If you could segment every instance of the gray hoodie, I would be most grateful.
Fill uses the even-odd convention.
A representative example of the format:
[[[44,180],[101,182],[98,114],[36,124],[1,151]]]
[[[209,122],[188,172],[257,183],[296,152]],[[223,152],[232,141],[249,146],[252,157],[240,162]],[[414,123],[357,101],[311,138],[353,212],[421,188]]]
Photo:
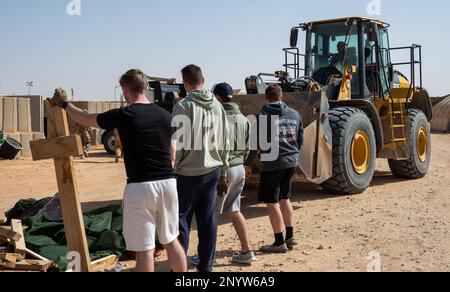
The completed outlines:
[[[184,143],[182,147],[178,146],[176,165],[176,174],[184,176],[201,176],[209,173],[221,166],[222,175],[226,175],[229,167],[228,156],[229,156],[228,135],[228,126],[226,113],[219,101],[213,95],[209,90],[194,90],[185,98],[176,105],[173,112],[174,121],[180,118],[187,119],[191,123],[190,127],[179,127],[182,125],[174,125],[177,129],[177,133],[185,135],[183,138],[191,136],[190,143]]]

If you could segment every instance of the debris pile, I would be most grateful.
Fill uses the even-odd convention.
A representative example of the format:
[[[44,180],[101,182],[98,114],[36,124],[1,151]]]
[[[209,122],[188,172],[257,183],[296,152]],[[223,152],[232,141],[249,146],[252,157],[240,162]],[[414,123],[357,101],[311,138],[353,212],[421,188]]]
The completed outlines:
[[[433,109],[434,113],[434,115],[433,119],[431,123],[431,127],[433,131],[448,132],[450,132],[450,95],[439,99],[434,105]]]
[[[54,264],[54,261],[49,260],[27,248],[25,241],[24,231],[27,227],[24,228],[20,220],[13,219],[9,225],[1,225],[0,228],[0,271],[4,270],[25,271],[45,272],[51,268]],[[6,222],[2,219],[0,223],[5,224]]]
[[[31,199],[18,201],[12,209],[5,213],[6,218],[0,223],[5,224],[0,229],[0,270],[33,271],[43,272],[48,271],[66,271],[69,262],[67,245],[61,211],[59,196],[57,195],[51,198],[46,198],[38,201]],[[112,205],[88,212],[83,214],[92,265],[96,265],[96,260],[101,260],[100,264],[104,265],[105,261],[100,259],[109,258],[117,263],[118,257],[125,253],[125,244],[122,232],[122,209],[120,205]]]

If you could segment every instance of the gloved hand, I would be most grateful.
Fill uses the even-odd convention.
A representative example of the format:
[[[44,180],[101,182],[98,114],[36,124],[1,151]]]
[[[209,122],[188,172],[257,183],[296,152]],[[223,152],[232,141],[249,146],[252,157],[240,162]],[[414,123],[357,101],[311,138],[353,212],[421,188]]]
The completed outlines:
[[[68,96],[66,91],[62,88],[57,88],[59,89],[55,89],[55,92],[53,98],[49,99],[49,101],[52,105],[60,107],[65,109],[67,107],[68,103]]]
[[[223,197],[227,195],[228,191],[228,186],[229,188],[228,181],[228,180],[226,176],[222,176],[219,181],[217,188],[218,196]]]

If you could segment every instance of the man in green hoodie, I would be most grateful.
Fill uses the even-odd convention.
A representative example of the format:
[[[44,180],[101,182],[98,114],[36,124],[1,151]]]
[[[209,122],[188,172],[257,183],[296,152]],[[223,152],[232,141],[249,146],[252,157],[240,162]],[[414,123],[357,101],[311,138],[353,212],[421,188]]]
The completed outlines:
[[[201,69],[194,65],[189,65],[182,70],[183,83],[189,95],[174,107],[172,126],[176,129],[173,140],[177,143],[176,172],[179,195],[180,223],[180,234],[179,239],[187,254],[188,253],[190,232],[192,217],[196,215],[199,241],[198,249],[199,257],[199,264],[197,268],[201,272],[212,272],[217,238],[217,226],[215,210],[217,196],[227,194],[228,184],[226,177],[228,170],[228,126],[226,113],[220,103],[209,90],[204,89],[204,79]]]
[[[229,187],[228,192],[225,196],[219,197],[217,206],[219,214],[225,214],[232,222],[241,243],[241,252],[232,257],[232,262],[240,264],[249,264],[256,261],[256,257],[250,246],[247,223],[241,211],[241,195],[245,186],[245,176],[246,176],[244,164],[250,153],[250,132],[251,126],[249,121],[241,112],[238,104],[233,102],[233,89],[228,83],[221,83],[216,85],[213,91],[215,96],[222,104],[227,114],[229,125],[230,141],[229,168],[227,176],[229,183]]]

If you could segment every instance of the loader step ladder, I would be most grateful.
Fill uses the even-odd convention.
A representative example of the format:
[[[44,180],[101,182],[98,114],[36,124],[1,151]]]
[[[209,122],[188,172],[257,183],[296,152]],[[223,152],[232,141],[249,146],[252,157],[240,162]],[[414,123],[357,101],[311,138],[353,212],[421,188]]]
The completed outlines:
[[[392,143],[406,142],[407,138],[404,120],[405,116],[403,107],[404,108],[402,103],[397,103],[393,102],[392,105],[391,125],[392,137]]]

